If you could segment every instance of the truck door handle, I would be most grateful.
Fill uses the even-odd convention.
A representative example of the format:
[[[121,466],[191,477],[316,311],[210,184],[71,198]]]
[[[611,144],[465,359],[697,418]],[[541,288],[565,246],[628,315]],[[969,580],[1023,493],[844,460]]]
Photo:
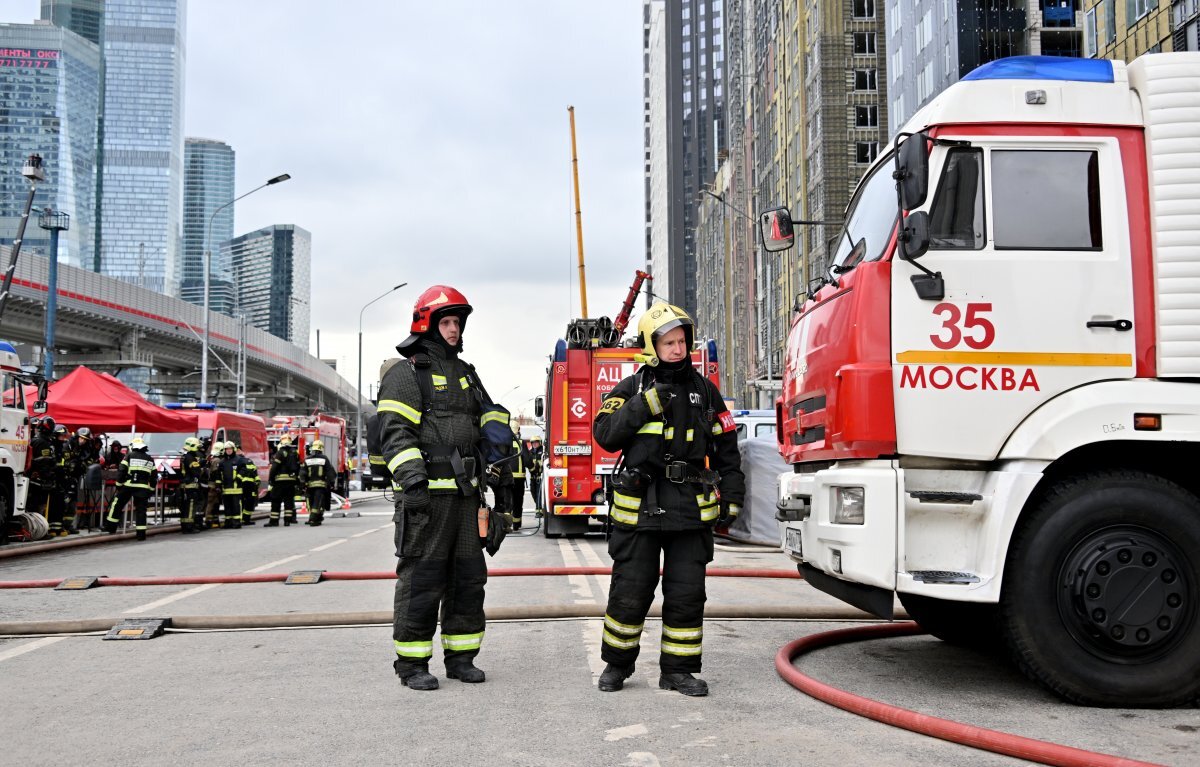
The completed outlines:
[[[1131,330],[1133,327],[1133,323],[1125,319],[1119,319],[1115,320],[1092,320],[1087,322],[1086,327],[1090,329],[1095,328],[1110,328],[1122,332]]]

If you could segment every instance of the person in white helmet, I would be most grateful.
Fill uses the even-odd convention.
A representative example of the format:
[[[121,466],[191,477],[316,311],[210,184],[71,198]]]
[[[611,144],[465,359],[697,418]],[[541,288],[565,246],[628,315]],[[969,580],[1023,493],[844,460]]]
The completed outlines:
[[[153,460],[149,454],[147,445],[142,438],[136,437],[130,442],[129,451],[119,465],[117,483],[118,490],[110,507],[105,524],[105,531],[116,534],[125,505],[132,499],[134,505],[136,538],[140,541],[146,540],[147,530],[147,506],[157,484],[158,474]]]

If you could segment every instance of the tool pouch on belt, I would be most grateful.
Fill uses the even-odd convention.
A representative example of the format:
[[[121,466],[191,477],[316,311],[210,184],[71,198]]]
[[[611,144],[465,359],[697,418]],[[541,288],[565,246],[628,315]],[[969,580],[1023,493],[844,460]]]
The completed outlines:
[[[647,491],[651,489],[648,475],[640,469],[626,469],[612,474],[612,499],[609,515],[614,524],[626,527],[635,527],[638,522],[638,514]],[[648,506],[646,513],[651,513]]]

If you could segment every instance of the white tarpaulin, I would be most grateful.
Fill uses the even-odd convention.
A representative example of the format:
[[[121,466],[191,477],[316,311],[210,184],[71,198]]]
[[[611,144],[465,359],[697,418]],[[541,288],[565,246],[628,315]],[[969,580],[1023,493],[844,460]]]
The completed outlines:
[[[772,546],[780,545],[779,523],[775,518],[778,494],[777,485],[778,475],[788,470],[788,466],[780,455],[775,434],[748,439],[739,443],[742,465],[746,483],[746,497],[744,506],[739,516],[728,528],[728,537],[738,540]]]

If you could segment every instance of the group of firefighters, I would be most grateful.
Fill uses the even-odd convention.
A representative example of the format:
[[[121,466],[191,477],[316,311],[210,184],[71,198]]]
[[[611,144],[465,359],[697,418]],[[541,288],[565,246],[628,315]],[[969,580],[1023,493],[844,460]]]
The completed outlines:
[[[43,511],[49,527],[48,537],[53,538],[74,533],[75,510],[78,502],[78,489],[89,467],[100,462],[100,444],[87,427],[82,427],[73,434],[64,425],[56,423],[52,417],[35,417],[31,422],[30,451],[31,455],[27,509]]]
[[[41,513],[47,521],[49,539],[76,533],[75,516],[83,481],[90,468],[116,468],[115,492],[104,516],[103,529],[112,534],[118,530],[126,507],[132,502],[136,539],[146,540],[147,510],[160,479],[160,472],[143,439],[135,436],[125,452],[115,440],[102,456],[100,442],[86,426],[73,433],[48,415],[31,420],[29,489],[26,510]],[[187,437],[180,456],[176,497],[182,533],[188,534],[214,528],[235,529],[255,524],[252,514],[259,500],[261,481],[257,465],[234,443]],[[289,435],[281,438],[271,460],[267,492],[272,506],[267,527],[289,526],[297,521],[297,504],[306,504],[308,511],[307,525],[320,526],[329,507],[337,472],[319,439],[310,444],[302,461]]]

